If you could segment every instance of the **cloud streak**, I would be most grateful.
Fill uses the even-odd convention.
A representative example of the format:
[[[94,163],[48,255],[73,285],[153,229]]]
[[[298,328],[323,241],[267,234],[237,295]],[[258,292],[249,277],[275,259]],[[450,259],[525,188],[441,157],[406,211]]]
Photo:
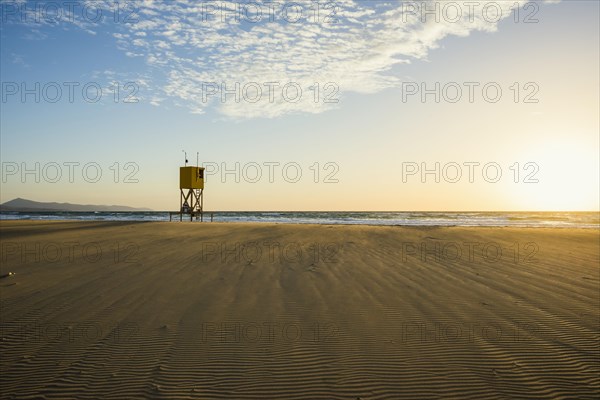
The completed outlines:
[[[292,113],[319,113],[340,106],[339,100],[349,93],[374,93],[400,84],[399,65],[425,59],[448,36],[465,37],[476,31],[495,32],[500,21],[514,16],[514,8],[523,6],[527,1],[480,2],[477,7],[471,2],[445,2],[435,1],[401,2],[338,0],[334,1],[279,3],[259,1],[251,2],[176,0],[165,2],[142,0],[134,3],[136,15],[129,23],[113,24],[112,35],[118,46],[128,57],[142,57],[152,73],[154,91],[151,104],[158,106],[168,101],[189,108],[191,112],[202,114],[212,109],[228,117],[236,118],[275,117]],[[114,0],[88,3],[114,13]],[[96,33],[90,23],[74,24],[91,33]]]

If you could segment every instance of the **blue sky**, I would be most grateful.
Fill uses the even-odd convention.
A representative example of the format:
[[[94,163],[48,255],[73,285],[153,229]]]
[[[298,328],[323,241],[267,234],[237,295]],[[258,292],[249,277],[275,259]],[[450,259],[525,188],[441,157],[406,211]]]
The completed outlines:
[[[318,20],[298,20],[280,13],[288,3],[281,2],[271,21],[266,17],[251,23],[238,2],[191,2],[179,1],[120,3],[117,22],[112,2],[2,2],[1,55],[2,104],[1,118],[3,176],[1,202],[20,196],[36,200],[130,205],[173,210],[178,204],[177,169],[182,162],[184,148],[193,164],[199,151],[201,162],[234,170],[239,162],[240,176],[215,174],[207,180],[207,209],[222,210],[590,210],[598,209],[598,2],[586,1],[521,3],[517,15],[514,2],[480,2],[504,13],[498,21],[478,8],[471,13],[461,1],[461,18],[451,21],[453,14],[421,20],[418,7],[444,7],[444,2],[322,2]],[[472,162],[500,165],[503,178],[493,184],[479,175],[470,183],[466,177],[457,182],[417,174],[401,179],[407,164],[453,166]],[[419,94],[405,98],[408,83],[434,88],[437,81],[441,87],[457,82],[464,96],[456,103],[430,95],[422,101]],[[78,175],[69,183],[63,163],[99,164],[103,179],[92,183]],[[266,177],[269,162],[299,166],[303,178],[295,182],[279,172],[271,183]],[[302,88],[302,96],[294,102],[285,99],[278,89],[272,102],[267,95],[267,82]],[[493,104],[482,97],[481,86],[491,83],[503,90],[501,100]],[[41,172],[50,162],[61,165],[63,178],[51,183]],[[232,95],[220,100],[220,88],[248,88],[247,96],[237,103]],[[84,86],[101,87],[100,101],[89,104],[80,89]],[[263,177],[254,183],[240,171],[251,171],[257,163]],[[40,103],[31,95],[21,98],[22,85],[34,90],[39,82]],[[535,162],[537,182],[523,183],[524,176],[533,171],[523,165]],[[474,101],[467,101],[465,82],[477,82]],[[32,175],[21,176],[22,168],[34,168],[40,163],[40,182]],[[218,14],[219,7],[235,10],[223,23]],[[51,102],[53,84],[63,87],[57,103]],[[65,82],[77,84],[72,103],[68,98]],[[257,85],[264,91],[257,102],[248,101]],[[137,182],[123,183],[123,175],[134,170]],[[301,3],[304,14],[314,10],[314,3]],[[515,82],[521,95],[518,103],[513,99]],[[534,104],[522,101],[535,90]],[[54,8],[59,7],[62,19],[54,21]],[[314,82],[320,86],[318,101],[314,99]],[[213,8],[218,11],[213,18],[203,18]],[[98,22],[92,19],[98,9],[103,10]],[[334,22],[327,19],[333,9],[337,12]],[[538,22],[524,23],[531,14]],[[75,15],[67,14],[67,7],[74,7]],[[202,98],[209,88],[217,92]],[[325,182],[325,175],[334,172],[333,178]],[[335,103],[323,101],[327,93]],[[121,171],[115,183],[114,169]],[[520,173],[515,183],[515,167]]]

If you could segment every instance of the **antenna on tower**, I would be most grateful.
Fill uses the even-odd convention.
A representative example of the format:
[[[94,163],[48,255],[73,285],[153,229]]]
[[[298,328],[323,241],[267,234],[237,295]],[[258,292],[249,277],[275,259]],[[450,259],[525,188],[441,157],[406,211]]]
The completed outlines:
[[[185,153],[184,154],[185,166],[187,166],[188,161],[187,156],[187,152],[186,154],[185,150],[183,150],[181,151]]]
[[[197,165],[195,166],[199,167],[199,152],[197,152]]]

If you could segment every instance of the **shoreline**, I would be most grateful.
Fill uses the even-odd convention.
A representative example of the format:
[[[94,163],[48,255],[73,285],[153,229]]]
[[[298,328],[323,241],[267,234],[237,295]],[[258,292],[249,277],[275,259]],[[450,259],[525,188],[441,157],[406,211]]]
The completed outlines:
[[[336,223],[291,222],[255,221],[206,221],[202,222],[185,220],[181,221],[159,221],[151,220],[147,221],[141,220],[91,220],[69,219],[0,219],[0,223],[9,222],[40,223],[46,222],[69,223],[106,223],[106,222],[127,224],[134,223],[173,224],[177,223],[184,224],[198,224],[202,225],[211,224],[225,224],[229,225],[233,224],[250,225],[254,224],[263,225],[287,225],[294,226],[298,225],[319,226],[348,226],[381,227],[414,228],[486,228],[493,229],[497,228],[518,229],[571,229],[594,230],[600,230],[600,225],[594,226],[546,226],[492,225],[449,225],[423,224],[419,225],[415,224],[378,224],[356,223],[346,223],[342,222]]]

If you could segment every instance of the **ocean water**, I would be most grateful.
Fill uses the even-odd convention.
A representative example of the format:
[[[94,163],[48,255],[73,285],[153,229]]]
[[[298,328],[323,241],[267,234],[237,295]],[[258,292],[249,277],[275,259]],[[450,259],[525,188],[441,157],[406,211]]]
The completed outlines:
[[[505,226],[522,227],[569,227],[593,229],[600,229],[600,213],[596,212],[214,212],[214,222],[255,222],[278,223],[321,224],[347,224],[370,225],[409,226],[486,226],[501,227]],[[169,212],[154,212],[0,212],[0,220],[66,220],[89,221],[169,221]],[[205,212],[205,221],[210,220],[210,214]]]

